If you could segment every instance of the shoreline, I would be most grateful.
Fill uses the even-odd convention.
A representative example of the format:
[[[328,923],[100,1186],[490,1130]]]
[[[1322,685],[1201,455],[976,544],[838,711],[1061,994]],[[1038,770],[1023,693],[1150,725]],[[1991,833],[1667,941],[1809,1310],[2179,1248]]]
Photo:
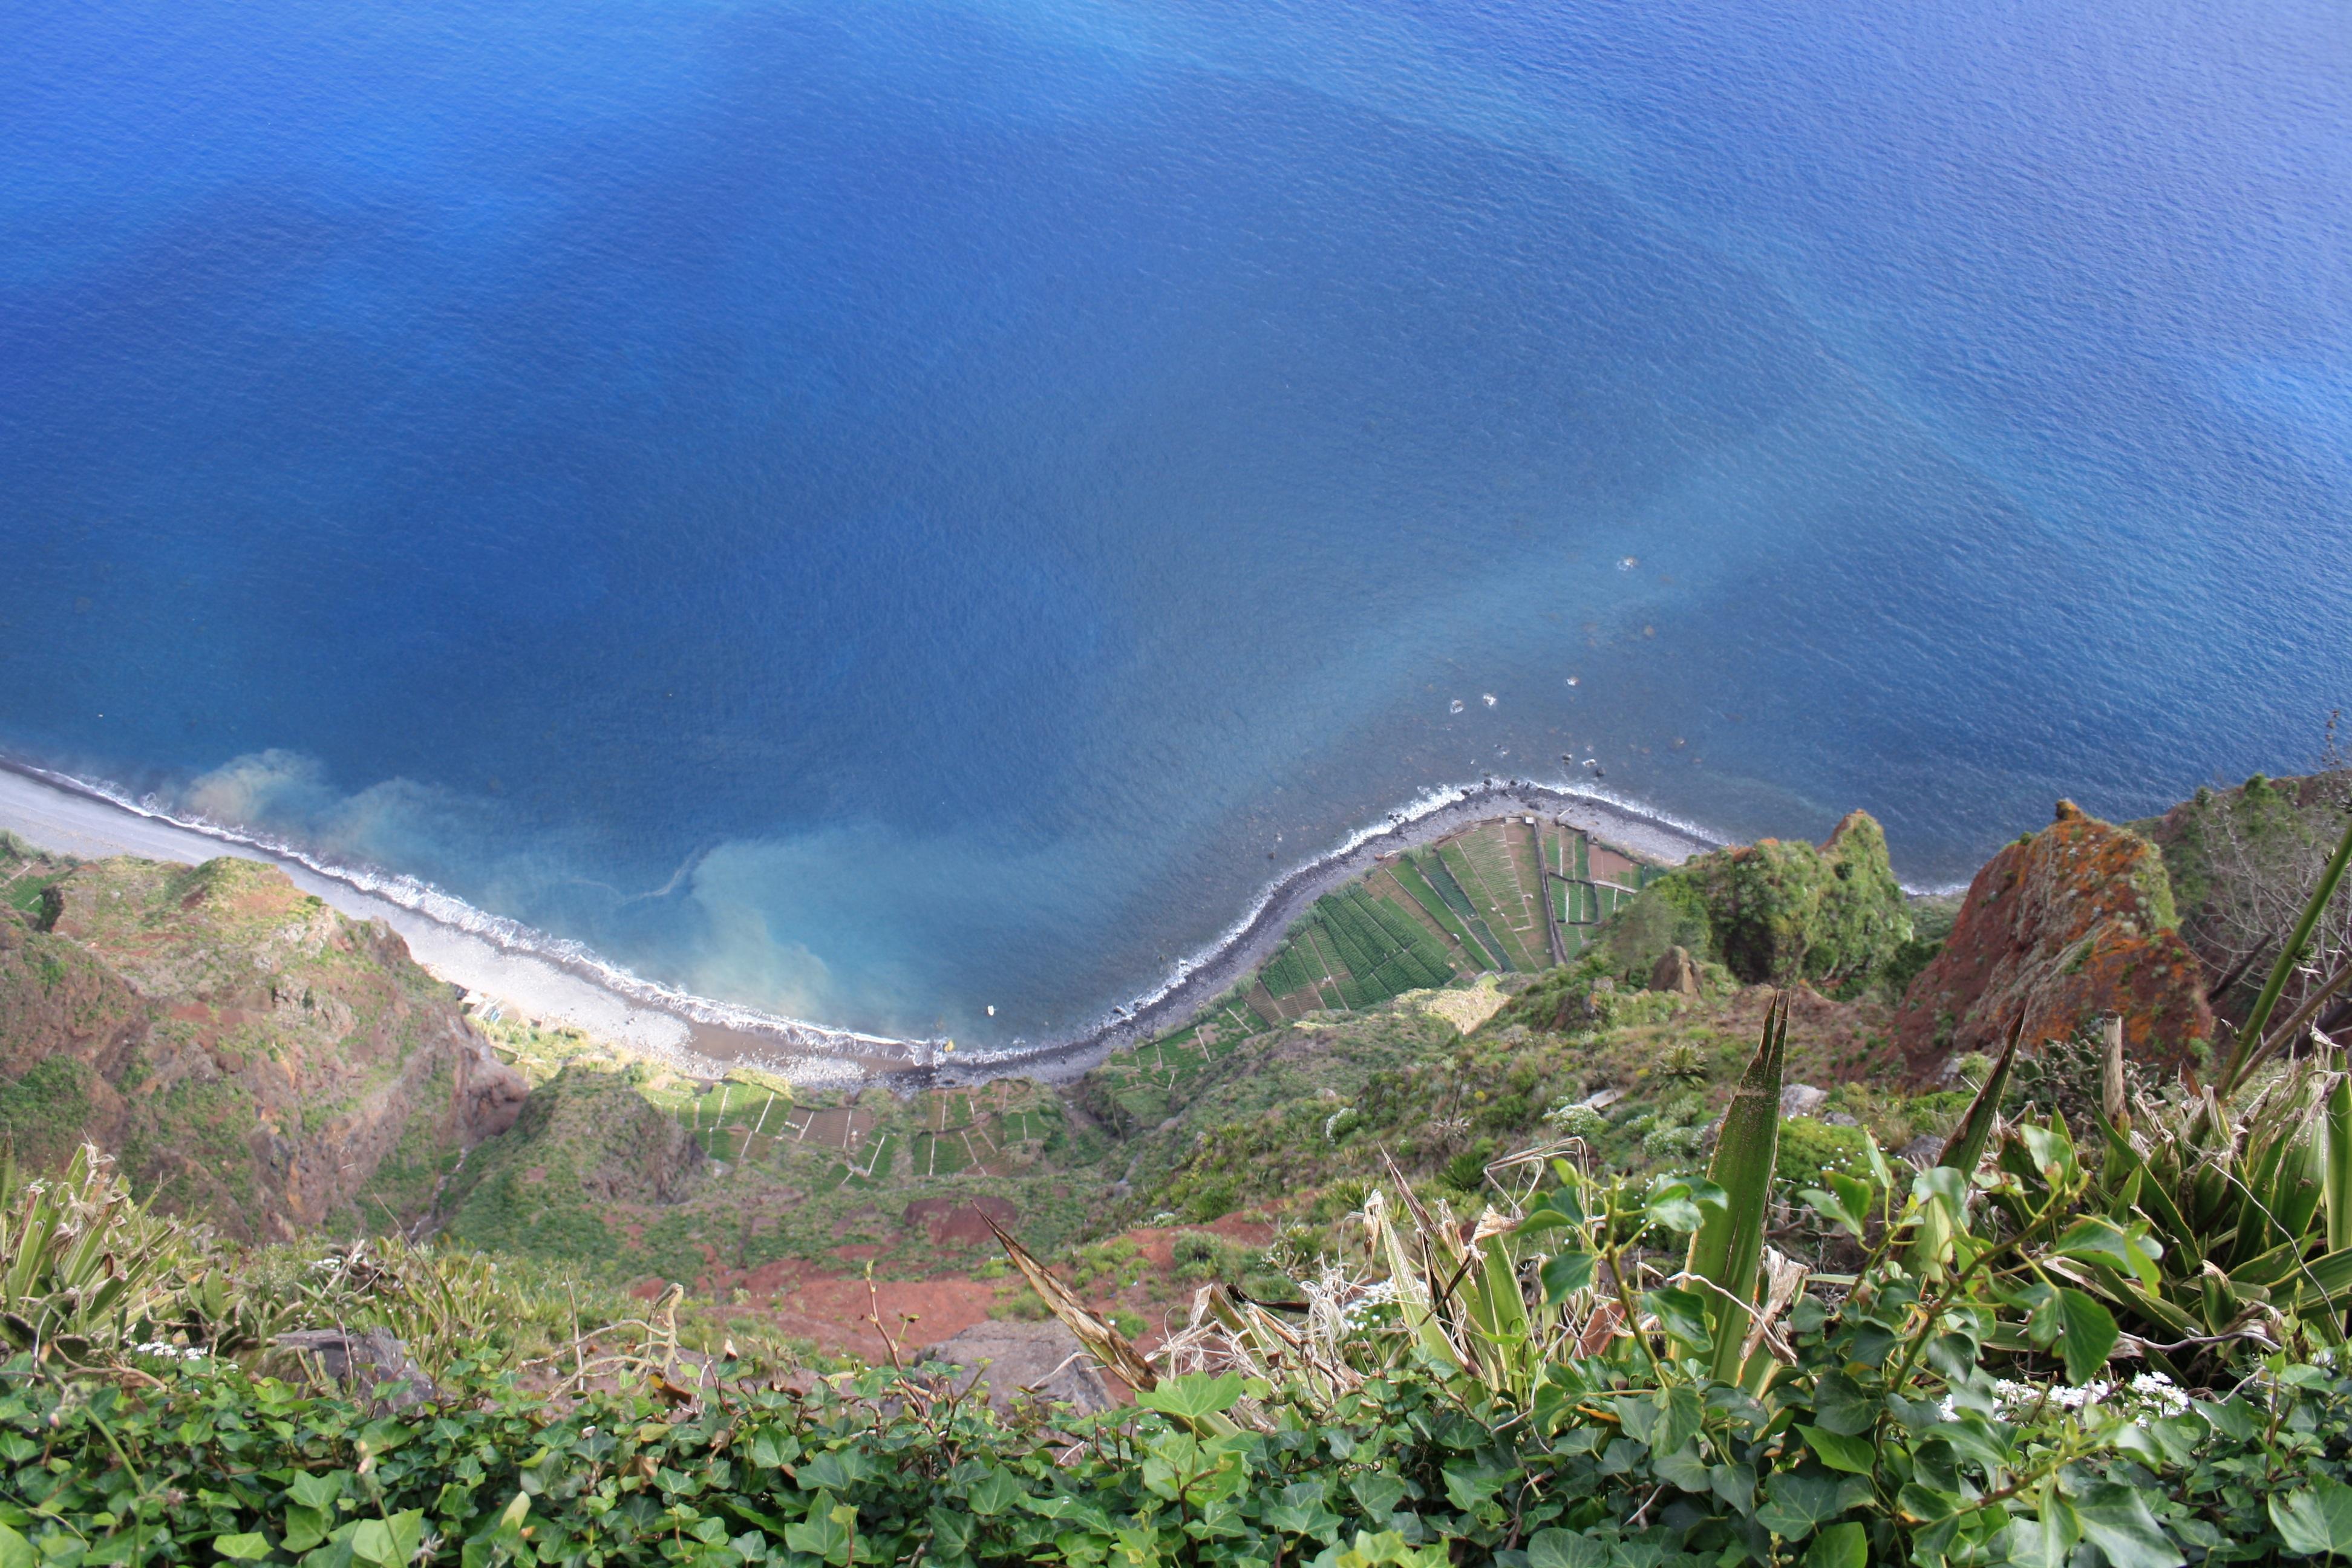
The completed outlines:
[[[1270,884],[1250,913],[1160,988],[1066,1040],[935,1065],[940,1081],[967,1084],[1006,1074],[1016,1060],[1023,1074],[1051,1082],[1075,1078],[1108,1055],[1174,1026],[1176,1018],[1222,994],[1273,954],[1287,930],[1320,897],[1371,870],[1378,862],[1486,821],[1530,815],[1552,818],[1654,861],[1675,864],[1722,843],[1698,829],[1609,798],[1529,781],[1491,781],[1435,793],[1410,809],[1390,813],[1385,826],[1356,832],[1342,847],[1293,869]]]
[[[1432,792],[1266,884],[1248,913],[1153,988],[1057,1041],[943,1057],[937,1041],[900,1039],[779,1017],[645,980],[573,943],[487,912],[418,880],[373,868],[339,867],[289,845],[206,822],[179,818],[97,784],[0,756],[0,825],[37,846],[89,859],[121,854],[193,864],[226,853],[275,864],[300,887],[356,919],[382,921],[403,937],[419,965],[466,993],[535,1019],[570,1025],[698,1077],[719,1078],[734,1066],[753,1066],[814,1089],[873,1084],[973,1083],[1016,1074],[1054,1081],[1074,1078],[1110,1053],[1173,1026],[1175,1017],[1216,997],[1272,954],[1284,931],[1316,899],[1370,870],[1377,861],[1486,820],[1526,814],[1551,817],[1654,860],[1675,863],[1720,842],[1699,829],[1611,798],[1530,781],[1492,779]]]

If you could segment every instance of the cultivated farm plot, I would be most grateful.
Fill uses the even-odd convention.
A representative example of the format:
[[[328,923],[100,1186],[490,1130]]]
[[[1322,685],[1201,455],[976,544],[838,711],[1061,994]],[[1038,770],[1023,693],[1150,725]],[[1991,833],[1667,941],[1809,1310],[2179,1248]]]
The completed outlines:
[[[1384,858],[1365,879],[1323,897],[1291,926],[1286,940],[1253,981],[1220,998],[1192,1025],[1106,1059],[1096,1074],[1112,1102],[1137,1123],[1155,1123],[1187,1098],[1192,1083],[1242,1040],[1318,1011],[1353,1011],[1377,1005],[1408,990],[1445,985],[1464,973],[1486,970],[1533,972],[1581,952],[1595,929],[1656,871],[1555,821],[1517,817],[1478,825],[1433,845]]]
[[[888,1181],[902,1141],[896,1131],[883,1133],[867,1143],[862,1152],[854,1152],[827,1168],[816,1184],[819,1191],[828,1191],[845,1184],[856,1187],[878,1187]]]
[[[1365,884],[1351,884],[1318,900],[1308,915],[1293,927],[1289,939],[1261,973],[1260,983],[1276,1010],[1286,1019],[1318,1009],[1355,1010],[1378,1004],[1410,989],[1443,985],[1454,977],[1455,967],[1443,937],[1415,912],[1404,889],[1383,874],[1379,887],[1394,896],[1383,898]]]
[[[1434,894],[1422,891],[1427,885],[1408,867],[1400,862],[1383,866],[1366,879],[1365,887],[1374,899],[1399,910],[1439,942],[1448,961],[1456,968],[1475,971],[1486,967],[1483,952],[1469,942],[1466,931],[1443,916],[1444,906]]]
[[[1167,1037],[1110,1056],[1097,1070],[1108,1084],[1113,1101],[1139,1121],[1156,1121],[1213,1062],[1232,1054],[1245,1038],[1265,1031],[1265,1024],[1255,1012],[1243,1011],[1252,1026],[1245,1032],[1235,1020],[1235,1010],[1221,1006],[1211,1017]],[[1039,1111],[1007,1113],[1007,1142],[1013,1141],[1009,1128],[1014,1115],[1023,1117],[1024,1126],[1034,1125]]]
[[[1502,948],[1502,954],[1515,970],[1532,971],[1549,965],[1549,951],[1540,922],[1540,913],[1529,896],[1533,890],[1523,885],[1523,867],[1507,836],[1507,825],[1488,824],[1464,834],[1441,847],[1443,863]]]

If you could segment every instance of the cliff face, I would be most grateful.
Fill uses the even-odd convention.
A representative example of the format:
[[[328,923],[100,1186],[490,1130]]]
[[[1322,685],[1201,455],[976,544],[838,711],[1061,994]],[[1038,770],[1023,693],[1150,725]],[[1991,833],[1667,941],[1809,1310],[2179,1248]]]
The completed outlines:
[[[1820,847],[1769,838],[1699,856],[1651,885],[1613,923],[1610,939],[1615,954],[1632,970],[1646,973],[1674,945],[1723,964],[1745,983],[1787,983],[1801,979],[1833,985],[1885,964],[1912,934],[1909,918],[1879,824],[1859,810],[1846,816]]]
[[[1944,950],[1913,982],[1897,1014],[1898,1038],[1912,1078],[1931,1080],[1960,1052],[1997,1052],[2021,1017],[2027,1046],[2066,1035],[2105,1011],[2123,1015],[2128,1052],[2150,1065],[2179,1067],[2213,1032],[2200,963],[2178,932],[2168,877],[2155,845],[2134,832],[2091,818],[2069,802],[2060,802],[2053,826],[2002,848],[1975,877]]]
[[[341,917],[268,865],[226,858],[191,868],[121,858],[77,867],[47,886],[35,918],[0,910],[0,1126],[26,1161],[48,1164],[88,1140],[115,1154],[136,1187],[167,1209],[202,1216],[238,1238],[280,1239],[314,1227],[353,1229],[410,1220],[424,1212],[459,1152],[512,1123],[527,1091],[521,1078],[491,1056],[446,987],[417,968],[396,934]]]
[[[452,1185],[447,1197],[448,1236],[487,1248],[605,1262],[661,1210],[681,1204],[700,1187],[709,1164],[685,1123],[646,1100],[631,1075],[568,1067],[533,1090],[510,1135],[482,1150]]]

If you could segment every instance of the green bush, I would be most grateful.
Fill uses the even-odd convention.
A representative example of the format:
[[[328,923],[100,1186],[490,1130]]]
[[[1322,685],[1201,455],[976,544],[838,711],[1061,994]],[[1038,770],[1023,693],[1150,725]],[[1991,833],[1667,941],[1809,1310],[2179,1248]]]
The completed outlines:
[[[1826,1172],[1856,1178],[1868,1173],[1865,1134],[1858,1128],[1830,1124],[1805,1116],[1783,1120],[1780,1128],[1776,1177],[1786,1194],[1792,1194],[1810,1188],[1824,1188]]]
[[[1768,839],[1697,857],[1651,884],[1608,925],[1607,947],[1627,978],[1640,984],[1669,945],[1681,945],[1701,961],[1720,962],[1740,981],[1782,983],[1803,979],[1832,987],[1874,977],[1914,938],[1908,906],[1892,870],[1882,829],[1865,814],[1853,813],[1820,846]]]

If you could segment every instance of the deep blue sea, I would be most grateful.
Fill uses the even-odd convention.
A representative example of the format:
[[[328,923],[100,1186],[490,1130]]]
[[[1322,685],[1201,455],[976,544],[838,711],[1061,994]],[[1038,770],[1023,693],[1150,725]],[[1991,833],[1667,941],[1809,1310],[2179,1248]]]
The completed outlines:
[[[1953,881],[2068,795],[2109,816],[2143,814],[2210,780],[2307,766],[2352,683],[2352,37],[2340,5],[1336,0],[0,0],[0,751],[405,874],[692,991],[834,1025],[1032,1041],[1085,1024],[1225,931],[1269,879],[1429,789],[1495,773],[1599,786],[1726,836],[1820,834],[1852,806],[1879,815],[1912,882]]]

